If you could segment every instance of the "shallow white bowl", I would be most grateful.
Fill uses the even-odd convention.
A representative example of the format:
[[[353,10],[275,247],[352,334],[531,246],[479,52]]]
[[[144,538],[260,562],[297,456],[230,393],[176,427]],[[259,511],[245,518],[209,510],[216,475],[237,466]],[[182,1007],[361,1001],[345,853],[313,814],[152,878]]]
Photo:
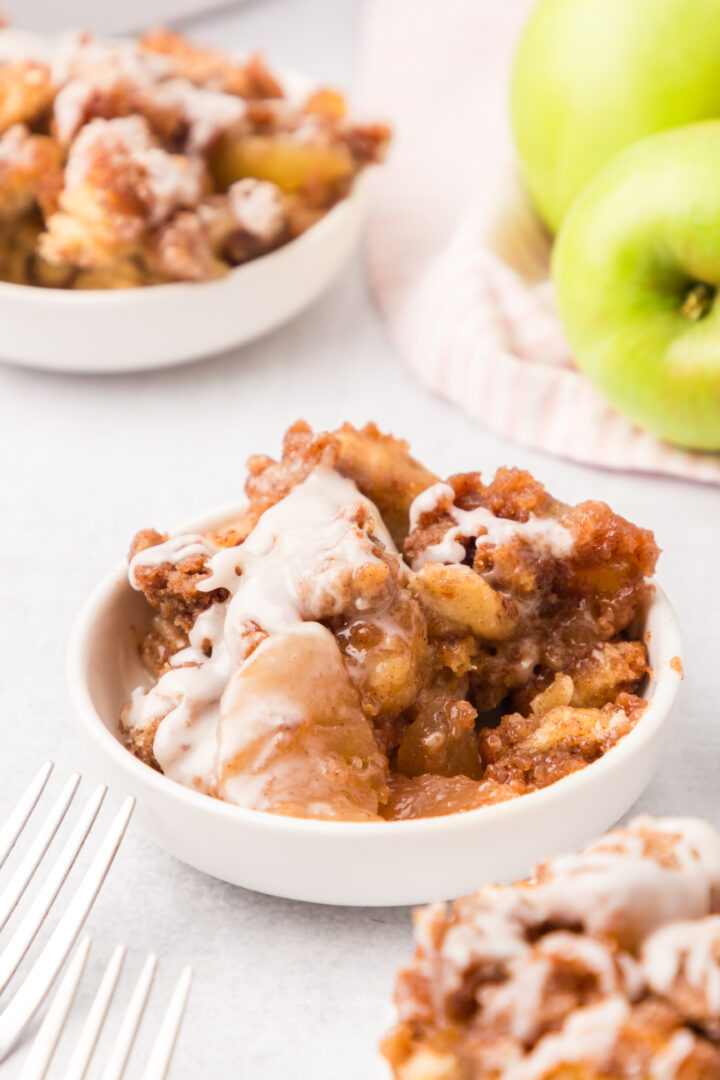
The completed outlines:
[[[162,367],[194,360],[238,346],[280,325],[313,301],[330,284],[352,253],[362,224],[363,180],[360,176],[350,193],[305,233],[275,251],[232,269],[225,277],[211,282],[177,283],[118,290],[62,290],[0,282],[0,359],[23,365],[66,372],[113,373]]]
[[[613,825],[641,794],[658,766],[671,709],[682,678],[671,661],[682,654],[676,615],[660,588],[642,618],[653,674],[644,692],[650,704],[635,728],[600,760],[544,789],[505,803],[447,817],[398,822],[348,823],[299,819],[239,808],[185,788],[137,760],[119,741],[118,716],[133,687],[144,680],[130,629],[144,627],[150,611],[144,598],[128,585],[126,564],[119,565],[101,581],[82,608],[72,632],[68,655],[68,679],[82,737],[104,778],[120,793],[137,797],[137,816],[158,843],[180,859],[209,874],[247,888],[293,899],[333,904],[378,906],[414,904],[465,895],[486,881],[508,882],[525,876],[541,859],[578,846]],[[238,516],[243,506],[235,504],[184,524],[173,532],[202,531]]]

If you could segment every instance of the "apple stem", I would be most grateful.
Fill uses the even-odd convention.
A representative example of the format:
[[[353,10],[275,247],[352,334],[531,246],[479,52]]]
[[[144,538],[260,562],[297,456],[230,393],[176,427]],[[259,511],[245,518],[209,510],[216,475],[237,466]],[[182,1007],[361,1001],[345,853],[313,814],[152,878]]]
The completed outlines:
[[[715,289],[706,283],[698,282],[691,286],[687,292],[681,309],[683,314],[692,321],[700,321],[711,309],[715,295]]]

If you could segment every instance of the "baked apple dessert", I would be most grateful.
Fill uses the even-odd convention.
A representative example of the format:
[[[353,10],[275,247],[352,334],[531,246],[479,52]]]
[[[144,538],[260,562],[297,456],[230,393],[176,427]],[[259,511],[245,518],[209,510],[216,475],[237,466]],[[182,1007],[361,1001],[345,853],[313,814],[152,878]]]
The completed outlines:
[[[128,579],[147,598],[149,617],[138,644],[151,684],[136,688],[120,721],[129,749],[144,761],[186,786],[241,806],[300,816],[372,821],[439,815],[472,809],[539,789],[598,759],[633,728],[646,705],[637,692],[647,672],[646,646],[634,629],[635,617],[652,593],[651,575],[659,552],[650,533],[623,520],[602,503],[561,504],[526,472],[503,468],[487,484],[475,471],[442,480],[409,455],[406,444],[369,426],[316,434],[302,422],[288,430],[281,459],[251,457],[243,516],[203,534],[172,536],[147,529],[134,537]]]
[[[720,1067],[720,835],[704,820],[640,818],[578,852],[541,863],[532,879],[509,886],[486,886],[471,897],[419,910],[415,916],[416,955],[398,978],[395,995],[398,1022],[382,1046],[396,1080],[718,1080]]]
[[[121,288],[175,281],[202,281],[220,277],[232,267],[276,249],[304,232],[349,192],[360,170],[382,158],[390,133],[385,125],[352,121],[342,95],[327,88],[304,90],[286,86],[258,55],[238,60],[167,30],[150,31],[136,40],[100,41],[85,33],[43,38],[0,27],[0,280],[50,287],[88,289]]]

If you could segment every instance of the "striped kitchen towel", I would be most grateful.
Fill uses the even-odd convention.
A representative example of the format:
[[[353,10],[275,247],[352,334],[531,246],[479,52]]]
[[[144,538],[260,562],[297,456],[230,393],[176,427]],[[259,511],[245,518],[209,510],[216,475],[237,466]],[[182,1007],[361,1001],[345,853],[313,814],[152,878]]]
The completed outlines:
[[[427,386],[452,401],[494,431],[536,449],[595,466],[660,473],[720,484],[720,456],[677,450],[634,427],[613,411],[576,369],[556,309],[548,272],[550,241],[528,205],[515,174],[507,110],[509,71],[514,45],[532,0],[368,0],[363,76],[366,105],[394,123],[395,139],[390,159],[374,178],[368,227],[368,252],[371,283],[396,345],[408,365]]]

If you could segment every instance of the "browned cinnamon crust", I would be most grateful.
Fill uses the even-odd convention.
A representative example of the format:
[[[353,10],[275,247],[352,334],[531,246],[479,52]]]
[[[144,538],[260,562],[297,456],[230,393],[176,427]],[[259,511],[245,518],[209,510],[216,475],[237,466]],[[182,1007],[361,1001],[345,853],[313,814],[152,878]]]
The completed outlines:
[[[172,656],[188,646],[188,636],[184,629],[172,619],[155,612],[146,631],[142,634],[138,643],[138,648],[141,659],[145,667],[156,677],[163,673],[167,667]]]
[[[373,422],[358,430],[347,423],[334,432],[313,433],[307,422],[299,421],[289,428],[284,438],[282,458],[278,461],[264,455],[252,456],[248,462],[249,477],[245,485],[254,521],[266,509],[281,499],[317,466],[332,467],[356,483],[360,491],[376,504],[395,542],[401,543],[407,534],[409,506],[417,495],[439,479],[409,454],[407,442],[381,433]]]
[[[519,712],[504,716],[497,728],[483,730],[480,737],[480,749],[485,768],[485,777],[501,783],[515,782],[527,789],[541,788],[599,758],[632,728],[646,704],[642,699],[623,693],[601,707],[578,708],[571,705],[573,689],[572,680],[564,675],[559,701],[540,704],[543,693],[532,701],[530,715],[524,717]]]
[[[637,687],[647,671],[647,655],[643,642],[616,638],[595,645],[592,650],[566,666],[564,673],[571,678],[573,686],[571,705],[582,708],[599,708],[609,701],[614,701],[621,692],[628,692]],[[526,715],[535,696],[550,685],[554,677],[548,670],[535,676],[524,686],[512,692],[510,700],[516,710]]]
[[[141,729],[129,727],[124,725],[124,715],[121,719],[121,724],[125,733],[125,739],[127,747],[134,755],[154,769],[161,771],[154,754],[154,741],[157,729],[161,721],[160,717],[154,719]]]
[[[198,584],[209,576],[205,556],[197,554],[185,557],[176,564],[166,562],[150,567],[139,566],[136,573],[137,581],[145,597],[164,619],[170,621],[177,628],[186,631],[191,629],[198,614],[212,605],[227,598],[227,591],[219,588],[206,593],[198,589]],[[136,534],[129,553],[129,560],[139,552],[163,542],[168,537],[149,528]]]
[[[569,507],[552,498],[526,471],[503,469],[486,485],[477,472],[451,477],[451,492],[408,520],[412,500],[438,483],[435,475],[410,456],[406,442],[380,432],[374,424],[315,433],[301,420],[287,431],[280,460],[258,455],[248,461],[247,511],[207,535],[216,546],[229,547],[242,543],[263,514],[319,467],[337,470],[371,499],[405,555],[403,563],[389,557],[377,537],[369,542],[377,558],[348,586],[351,591],[322,622],[335,636],[365,716],[372,722],[378,747],[388,760],[388,801],[380,812],[389,819],[455,812],[517,796],[546,785],[598,759],[634,726],[646,703],[636,695],[648,670],[645,646],[633,633],[633,620],[652,593],[651,577],[659,551],[651,534],[622,519],[601,502]],[[146,663],[156,675],[172,656],[172,633],[180,633],[179,649],[199,612],[227,597],[223,589],[205,592],[198,585],[209,575],[204,554],[135,569],[137,583],[159,615],[141,645]],[[422,561],[427,547],[439,543],[454,523],[451,495],[462,512],[482,506],[498,519],[524,523],[537,520],[562,525],[567,548],[557,549],[512,531],[502,542],[482,543],[483,529],[463,540],[464,560],[458,564]],[[360,502],[347,511],[361,531],[372,534],[373,518]],[[164,541],[162,534],[147,530],[136,537],[130,555]]]
[[[332,434],[326,432],[314,434],[308,424],[301,420],[290,427],[284,437],[282,458],[278,461],[266,455],[253,455],[247,462],[248,477],[244,486],[249,502],[249,520],[254,524],[263,512],[286,496],[296,484],[301,483],[313,469],[319,466],[334,467],[338,459],[338,445]]]

